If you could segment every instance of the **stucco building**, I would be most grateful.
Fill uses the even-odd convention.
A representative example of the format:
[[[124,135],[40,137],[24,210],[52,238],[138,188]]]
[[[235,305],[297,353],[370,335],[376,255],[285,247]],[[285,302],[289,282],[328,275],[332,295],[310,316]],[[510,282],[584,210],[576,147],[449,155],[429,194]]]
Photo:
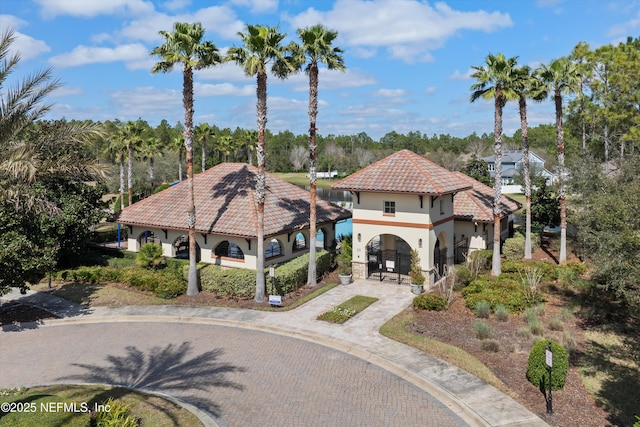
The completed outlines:
[[[243,163],[223,163],[195,176],[194,180],[198,261],[230,267],[255,269],[257,264],[257,204],[255,194],[257,168]],[[123,209],[115,219],[128,227],[128,250],[136,252],[146,242],[155,242],[162,245],[164,257],[188,257],[188,235],[187,216],[189,196],[188,181],[183,182]],[[265,266],[286,261],[309,251],[309,192],[266,173],[265,226]],[[335,223],[351,217],[351,212],[318,197],[317,204],[317,228],[322,235],[325,246],[332,244],[335,239]]]

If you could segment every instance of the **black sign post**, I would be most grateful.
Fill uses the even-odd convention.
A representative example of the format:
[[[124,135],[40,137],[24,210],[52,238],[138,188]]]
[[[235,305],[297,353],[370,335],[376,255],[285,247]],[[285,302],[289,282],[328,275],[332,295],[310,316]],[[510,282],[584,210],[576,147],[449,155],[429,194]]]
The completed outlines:
[[[548,368],[549,376],[549,392],[546,400],[547,406],[546,411],[549,415],[553,413],[552,402],[552,376],[553,358],[552,360],[553,355],[551,349],[551,342],[549,342],[548,347],[545,353],[546,359],[546,364]]]

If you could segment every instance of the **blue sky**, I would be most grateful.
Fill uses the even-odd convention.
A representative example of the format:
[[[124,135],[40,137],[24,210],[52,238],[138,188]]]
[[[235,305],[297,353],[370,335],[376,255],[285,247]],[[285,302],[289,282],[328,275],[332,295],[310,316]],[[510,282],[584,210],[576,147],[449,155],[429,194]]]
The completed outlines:
[[[107,120],[146,120],[155,127],[164,117],[172,124],[185,119],[181,103],[182,78],[179,67],[173,73],[152,75],[149,70],[157,60],[149,55],[150,50],[163,42],[157,31],[172,29],[173,21],[201,22],[207,31],[206,37],[224,52],[232,45],[241,45],[237,34],[248,24],[278,25],[289,41],[297,38],[295,29],[320,23],[339,32],[336,45],[344,49],[346,73],[320,71],[318,128],[321,135],[366,133],[376,140],[391,131],[463,136],[493,132],[493,103],[484,101],[469,103],[471,65],[483,65],[488,52],[520,57],[519,63],[534,67],[566,54],[581,40],[594,48],[640,35],[640,0],[449,0],[440,2],[421,0],[229,0],[225,1],[167,0],[0,0],[0,29],[15,28],[18,41],[12,46],[23,56],[19,71],[11,79],[49,66],[65,85],[48,99],[55,104],[47,118]],[[256,129],[255,79],[245,77],[237,65],[229,63],[195,73],[195,123],[206,122],[222,127]],[[287,129],[299,135],[308,131],[308,81],[304,72],[283,81],[269,77],[268,128],[275,133]],[[550,101],[529,107],[529,125],[555,121]],[[505,109],[504,131],[509,136],[520,126],[515,104]]]

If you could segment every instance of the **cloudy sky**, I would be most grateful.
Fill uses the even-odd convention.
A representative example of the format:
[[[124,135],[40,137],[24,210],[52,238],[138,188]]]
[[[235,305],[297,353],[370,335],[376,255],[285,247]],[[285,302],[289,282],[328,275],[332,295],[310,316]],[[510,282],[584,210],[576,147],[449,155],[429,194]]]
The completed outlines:
[[[448,0],[439,2],[423,0],[61,0],[0,0],[0,29],[15,28],[17,39],[13,46],[22,56],[21,68],[8,81],[49,66],[65,85],[48,99],[56,104],[48,118],[107,120],[134,120],[140,117],[155,126],[164,118],[172,124],[184,120],[181,98],[182,78],[179,67],[173,73],[152,75],[149,71],[156,61],[148,52],[163,41],[157,32],[171,29],[174,22],[201,22],[209,39],[224,53],[231,46],[241,44],[238,34],[248,24],[276,25],[287,34],[286,42],[297,39],[296,29],[320,23],[339,32],[336,44],[344,50],[346,73],[321,71],[318,125],[321,135],[366,133],[377,140],[389,131],[465,136],[475,131],[479,134],[493,131],[493,106],[491,102],[469,103],[471,65],[483,65],[488,52],[520,57],[519,62],[533,67],[569,53],[578,42],[587,42],[593,48],[640,35],[640,0]],[[255,79],[246,77],[237,65],[230,63],[195,73],[195,123],[206,122],[222,127],[255,129]],[[308,80],[302,72],[283,81],[269,77],[269,128],[274,132],[288,129],[299,135],[307,131]],[[529,124],[552,123],[554,119],[550,102],[530,107]],[[510,135],[520,126],[515,105],[505,110],[505,133]]]

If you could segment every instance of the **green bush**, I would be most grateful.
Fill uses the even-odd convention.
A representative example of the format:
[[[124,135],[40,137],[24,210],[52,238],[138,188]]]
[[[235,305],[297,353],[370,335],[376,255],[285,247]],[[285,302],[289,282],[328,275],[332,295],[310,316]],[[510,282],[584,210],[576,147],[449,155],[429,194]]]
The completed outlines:
[[[469,253],[468,258],[470,263],[474,263],[477,259],[479,263],[480,263],[482,267],[482,271],[488,271],[492,269],[492,264],[493,250],[485,249],[487,250],[477,250]]]
[[[524,255],[525,240],[524,236],[520,234],[516,234],[514,237],[506,239],[503,245],[502,250],[504,257],[508,260],[513,260],[522,259]]]
[[[548,325],[547,325],[550,330],[556,331],[560,331],[564,330],[563,320],[559,317],[551,317],[548,321]]]
[[[492,352],[499,352],[500,348],[500,345],[498,341],[491,339],[486,339],[481,342],[481,348],[483,351]]]
[[[485,300],[481,300],[476,302],[473,310],[476,316],[476,317],[483,318],[489,318],[491,313],[491,308],[490,304],[486,301]]]
[[[136,259],[136,263],[140,266],[146,268],[151,268],[155,269],[160,268],[166,264],[162,254],[163,253],[161,245],[156,243],[147,243],[142,246],[137,254]]]
[[[456,273],[455,277],[454,290],[459,291],[464,288],[470,284],[472,278],[472,274],[468,267],[462,264],[456,265],[455,272]]]
[[[546,353],[549,343],[551,343],[552,360],[551,387],[552,390],[559,390],[563,388],[565,383],[568,370],[568,364],[569,360],[567,351],[559,344],[553,341],[545,340],[539,340],[533,347],[529,355],[526,374],[528,381],[535,386],[545,390],[549,390],[549,372],[546,363]]]
[[[536,318],[534,319],[533,319],[528,322],[529,328],[529,329],[533,335],[542,336],[544,333],[544,326],[542,322]]]
[[[508,321],[510,313],[509,309],[503,305],[501,304],[497,304],[494,308],[494,313],[497,320],[504,322]]]
[[[493,328],[489,324],[479,321],[473,322],[473,330],[477,338],[481,340],[492,338],[494,334]]]
[[[447,308],[447,302],[442,296],[435,294],[428,293],[424,293],[417,296],[413,299],[413,305],[414,309],[419,310],[424,310],[439,311],[443,310]]]
[[[465,300],[465,306],[471,310],[474,310],[476,303],[483,300],[489,303],[492,308],[501,303],[513,313],[519,313],[526,309],[527,305],[527,301],[524,288],[521,283],[520,278],[512,274],[502,274],[496,278],[484,277],[480,277],[472,282],[465,288],[461,292]],[[537,300],[542,299],[542,295],[538,294]]]
[[[93,416],[90,423],[90,427],[137,427],[141,424],[138,419],[130,414],[130,406],[111,398],[110,398],[103,404],[108,410],[96,412]]]

